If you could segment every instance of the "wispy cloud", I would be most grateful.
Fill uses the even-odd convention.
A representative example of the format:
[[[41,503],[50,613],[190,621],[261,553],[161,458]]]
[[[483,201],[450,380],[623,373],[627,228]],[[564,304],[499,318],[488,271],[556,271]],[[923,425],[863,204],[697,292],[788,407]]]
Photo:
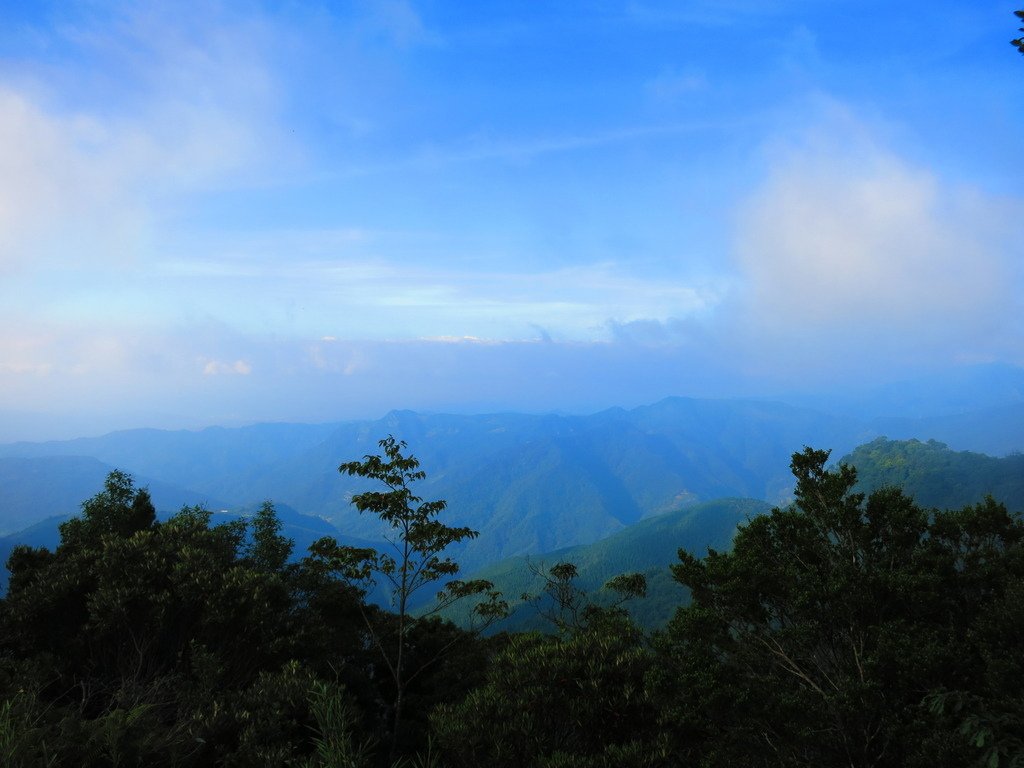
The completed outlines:
[[[301,316],[278,326],[298,335],[327,335],[349,338],[395,339],[474,336],[480,338],[511,340],[535,338],[540,325],[558,338],[584,340],[607,338],[609,318],[624,322],[640,319],[685,317],[714,310],[726,287],[711,280],[691,281],[682,276],[659,272],[643,275],[627,264],[604,262],[540,271],[407,265],[390,258],[356,260],[340,257],[333,259],[279,259],[275,262],[249,262],[240,258],[179,261],[166,265],[162,273],[172,296],[188,292],[199,306],[244,328],[254,301],[264,308],[263,318],[282,316],[291,301],[302,308]],[[230,298],[243,288],[241,301]]]
[[[657,400],[685,385],[694,393],[698,384],[708,393],[725,391],[710,360],[695,366],[693,354],[682,358],[652,346],[603,342],[509,342],[448,338],[393,341],[288,339],[235,333],[212,324],[156,332],[112,333],[95,329],[55,327],[34,339],[20,357],[8,356],[9,341],[0,350],[10,365],[0,366],[0,408],[24,413],[47,412],[59,418],[38,421],[35,436],[66,436],[130,426],[195,426],[275,419],[318,421],[381,414],[394,408],[439,409],[467,412],[510,408],[532,411],[566,408],[582,410]],[[0,441],[20,436],[0,426]],[[75,397],[66,399],[71,386]]]
[[[619,127],[585,133],[539,136],[509,137],[494,133],[470,135],[441,144],[426,144],[393,161],[365,164],[357,163],[334,170],[315,173],[313,177],[319,180],[335,178],[355,178],[408,170],[435,171],[448,167],[493,161],[521,161],[537,159],[545,156],[580,152],[618,145],[625,145],[661,138],[671,138],[733,129],[753,122],[754,118],[748,115],[739,118],[719,119],[696,119]]]
[[[66,49],[68,65],[44,84],[25,77],[0,79],[0,268],[22,267],[48,259],[125,259],[147,252],[154,225],[180,202],[181,195],[223,184],[226,176],[251,174],[269,156],[286,151],[271,116],[275,107],[274,80],[258,56],[265,31],[257,23],[237,25],[203,5],[188,9],[158,3],[105,7],[98,13],[72,18],[51,34],[49,44]]]

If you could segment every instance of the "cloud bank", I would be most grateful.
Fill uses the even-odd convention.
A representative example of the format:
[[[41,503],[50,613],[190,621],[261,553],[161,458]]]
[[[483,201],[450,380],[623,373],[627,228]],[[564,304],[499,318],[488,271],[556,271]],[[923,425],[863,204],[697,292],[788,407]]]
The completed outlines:
[[[948,123],[957,135],[1016,137],[1020,110],[1003,85],[1019,71],[992,65],[953,24],[940,51],[909,40],[852,36],[836,56],[834,11],[800,1],[759,15],[758,35],[747,29],[753,2],[700,3],[685,12],[655,1],[592,12],[551,6],[526,23],[511,12],[500,23],[459,7],[401,2],[255,8],[229,0],[223,3],[64,3],[25,15],[25,34],[0,35],[0,409],[0,423],[28,425],[17,413],[36,412],[63,434],[143,424],[196,426],[268,419],[320,420],[378,413],[389,408],[571,410],[635,404],[670,395],[756,395],[884,380],[971,362],[1024,363],[1019,223],[1024,217],[1014,164],[992,168],[991,152],[969,151],[936,137]],[[862,29],[877,33],[913,19],[917,10],[892,6]],[[924,109],[941,90],[944,115]],[[879,47],[898,45],[878,64]],[[962,11],[983,27],[983,13]]]

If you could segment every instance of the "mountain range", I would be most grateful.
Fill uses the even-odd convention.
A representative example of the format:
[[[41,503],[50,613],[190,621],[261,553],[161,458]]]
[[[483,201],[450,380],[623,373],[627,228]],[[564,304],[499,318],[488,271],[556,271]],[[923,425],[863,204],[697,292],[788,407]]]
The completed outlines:
[[[756,515],[768,512],[772,506],[762,500],[729,498],[700,503],[640,521],[595,543],[502,560],[471,575],[492,581],[510,603],[513,612],[494,630],[552,629],[534,603],[519,596],[539,594],[544,584],[543,572],[558,563],[572,563],[579,571],[575,584],[592,600],[605,603],[611,596],[601,591],[604,584],[621,573],[643,573],[648,584],[647,597],[631,601],[626,607],[641,626],[660,627],[670,619],[677,607],[689,599],[684,589],[672,579],[669,566],[676,561],[680,548],[700,557],[709,548],[728,549],[737,527]],[[938,441],[876,439],[836,460],[856,467],[859,476],[855,491],[867,493],[883,487],[897,486],[924,508],[957,509],[982,502],[989,494],[1016,514],[1024,514],[1024,454],[998,458],[967,451],[954,451]],[[452,610],[445,615],[457,621],[465,621],[464,611]]]
[[[767,401],[673,398],[630,410],[616,408],[589,415],[526,414],[451,415],[393,411],[381,419],[317,425],[263,424],[234,429],[212,428],[199,431],[128,430],[88,439],[0,445],[0,531],[11,533],[51,516],[76,512],[81,501],[100,490],[103,476],[113,466],[131,473],[152,492],[157,508],[167,514],[186,504],[202,503],[214,510],[242,510],[268,499],[299,514],[321,519],[349,537],[379,541],[386,533],[375,518],[361,515],[350,504],[351,495],[369,487],[364,480],[339,475],[338,464],[378,452],[377,440],[389,434],[406,441],[428,475],[415,492],[426,499],[447,499],[446,522],[479,530],[480,536],[451,552],[469,573],[507,558],[549,552],[599,541],[641,521],[718,499],[745,498],[781,505],[790,499],[789,456],[804,446],[831,448],[838,457],[881,435],[941,440],[948,445],[997,455],[1024,448],[1024,404],[1010,402],[969,413],[867,419]]]

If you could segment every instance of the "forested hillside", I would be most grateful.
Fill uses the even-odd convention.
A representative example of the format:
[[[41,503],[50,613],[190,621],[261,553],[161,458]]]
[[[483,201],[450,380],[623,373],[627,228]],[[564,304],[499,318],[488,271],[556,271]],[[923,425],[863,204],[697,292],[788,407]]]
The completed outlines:
[[[856,467],[858,472],[858,490],[870,491],[887,486],[896,486],[924,507],[953,508],[981,502],[989,494],[1012,511],[1024,513],[1024,455],[1019,453],[1001,458],[965,451],[954,451],[944,444],[933,440],[923,442],[916,440],[897,441],[880,438],[857,448],[841,460]]]
[[[1018,645],[1024,628],[1024,523],[995,501],[934,513],[893,488],[860,495],[852,466],[827,467],[828,453],[807,449],[792,456],[796,503],[770,512],[755,502],[721,502],[646,520],[597,546],[569,551],[581,567],[546,563],[533,603],[549,623],[550,633],[479,634],[514,602],[485,580],[451,580],[458,566],[447,557],[448,545],[476,532],[451,526],[442,501],[418,496],[427,482],[403,444],[383,440],[386,453],[342,465],[371,486],[352,502],[386,523],[398,548],[390,552],[321,537],[306,554],[294,551],[271,504],[250,516],[218,523],[209,512],[191,507],[161,521],[147,493],[116,471],[78,517],[62,522],[55,548],[17,547],[10,556],[11,584],[0,606],[0,760],[10,766],[384,766],[543,766],[665,768],[696,765],[930,766],[1009,765],[1024,759],[1024,669]],[[676,583],[678,604],[664,631],[651,635],[635,624],[625,606],[642,602],[651,582],[640,573],[621,573],[607,580],[609,599],[592,590],[609,564],[629,569],[680,546],[667,572]],[[407,611],[408,597],[421,588],[440,592],[441,605],[468,604],[469,629]],[[384,586],[395,598],[390,612],[366,602],[367,590]],[[724,544],[708,555],[684,547],[695,541]]]
[[[629,614],[638,625],[649,629],[665,625],[678,606],[688,601],[688,591],[671,578],[669,566],[676,561],[679,548],[702,555],[710,548],[725,550],[730,548],[737,526],[771,510],[768,503],[749,499],[721,499],[695,505],[640,521],[597,542],[531,556],[508,559],[475,572],[472,577],[489,580],[508,597],[512,611],[506,619],[494,627],[499,630],[537,629],[551,632],[550,623],[540,615],[534,602],[521,599],[522,594],[537,595],[543,591],[545,574],[558,563],[571,563],[576,569],[575,587],[589,594],[592,599],[606,602],[615,597],[602,589],[607,582],[619,574],[633,572],[642,574],[648,583],[645,599],[629,601]],[[456,612],[451,618],[461,618]]]
[[[677,548],[703,554],[709,546],[720,550],[729,549],[736,526],[771,509],[768,503],[747,499],[722,499],[690,506],[635,523],[595,543],[505,560],[477,571],[474,575],[491,580],[508,595],[536,594],[543,587],[546,570],[557,563],[571,563],[577,570],[576,585],[598,601],[614,599],[601,587],[617,574],[629,571],[641,572],[648,581],[647,597],[626,606],[637,624],[649,628],[662,626],[688,595],[669,575],[666,566],[675,560]],[[1024,455],[997,458],[969,452],[956,452],[936,441],[899,441],[877,438],[838,460],[856,467],[858,480],[855,490],[868,493],[889,486],[898,488],[925,508],[958,508],[983,502],[988,494],[1015,512],[1024,512]],[[512,614],[497,626],[502,629],[550,629],[532,602],[514,601]]]

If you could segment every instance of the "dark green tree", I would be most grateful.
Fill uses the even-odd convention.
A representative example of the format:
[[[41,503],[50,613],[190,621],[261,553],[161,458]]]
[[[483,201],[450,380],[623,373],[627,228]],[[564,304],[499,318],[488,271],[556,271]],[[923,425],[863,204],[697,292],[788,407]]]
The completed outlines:
[[[673,575],[692,591],[692,604],[680,611],[661,638],[653,682],[663,721],[677,754],[712,764],[791,766],[837,765],[852,766],[969,765],[973,753],[951,720],[940,721],[923,701],[933,690],[980,692],[995,669],[1018,678],[1024,669],[1017,654],[995,653],[988,622],[994,620],[1002,633],[1024,631],[1011,613],[1008,626],[999,616],[1024,571],[1021,548],[1024,526],[995,501],[949,514],[923,510],[896,489],[882,489],[867,496],[852,492],[857,473],[848,466],[827,469],[827,452],[808,449],[793,456],[792,468],[797,479],[795,505],[749,521],[738,533],[731,553],[711,551],[703,560],[681,550]]]
[[[1024,55],[1024,36],[1011,41],[1012,44]],[[1013,12],[1018,18],[1018,20],[1024,21],[1024,10],[1018,10]],[[1024,33],[1024,26],[1018,30]]]
[[[251,540],[246,548],[246,557],[249,563],[259,569],[270,572],[283,572],[294,548],[294,542],[281,535],[282,525],[270,501],[265,501],[252,519],[250,526],[250,534]]]
[[[548,568],[534,567],[532,571],[544,581],[539,595],[523,595],[557,631],[557,635],[515,634],[487,667],[486,680],[459,703],[446,703],[435,710],[431,721],[446,758],[457,766],[544,766],[548,768],[622,768],[668,764],[663,743],[653,731],[656,709],[644,682],[652,656],[644,636],[622,606],[626,600],[643,596],[647,585],[642,574],[627,574],[610,579],[604,590],[615,595],[611,601],[597,602],[576,584],[577,570],[574,564],[563,561]]]
[[[623,607],[628,600],[645,597],[647,592],[647,581],[645,575],[638,573],[620,574],[607,581],[599,594],[603,597],[614,596],[609,600],[596,601],[576,583],[579,568],[572,562],[560,562],[550,567],[529,565],[530,571],[543,582],[537,594],[523,593],[520,599],[525,603],[529,603],[545,621],[563,635],[576,631],[594,623],[611,619],[625,619],[628,615]]]
[[[284,765],[314,749],[309,693],[316,678],[332,685],[353,682],[353,697],[374,701],[365,650],[366,636],[354,604],[360,597],[317,570],[288,563],[292,543],[283,537],[272,505],[264,505],[250,526],[243,519],[211,526],[211,512],[190,507],[162,522],[157,519],[147,491],[135,488],[130,476],[115,471],[108,478],[103,492],[83,504],[82,514],[61,525],[61,541],[54,551],[17,547],[9,559],[10,588],[0,603],[0,757],[5,765],[103,766]]]
[[[364,456],[363,460],[343,463],[339,472],[376,481],[385,488],[353,495],[352,503],[360,513],[373,513],[391,530],[392,552],[378,552],[373,549],[342,546],[327,536],[311,546],[311,553],[344,580],[367,593],[383,578],[391,594],[394,618],[378,617],[370,610],[364,611],[364,619],[394,687],[391,717],[390,754],[392,759],[399,753],[406,693],[410,684],[460,641],[458,634],[428,658],[419,658],[414,666],[408,665],[411,632],[427,618],[456,602],[468,598],[480,598],[471,614],[481,622],[473,628],[478,631],[506,612],[506,606],[490,582],[484,580],[464,581],[455,578],[459,565],[443,553],[450,545],[478,536],[477,532],[467,527],[451,527],[436,518],[446,507],[445,500],[425,501],[413,492],[412,485],[426,477],[417,458],[404,455],[407,444],[389,436],[378,442],[384,454]],[[442,587],[432,608],[413,616],[411,602],[415,594],[447,577],[452,577]]]

